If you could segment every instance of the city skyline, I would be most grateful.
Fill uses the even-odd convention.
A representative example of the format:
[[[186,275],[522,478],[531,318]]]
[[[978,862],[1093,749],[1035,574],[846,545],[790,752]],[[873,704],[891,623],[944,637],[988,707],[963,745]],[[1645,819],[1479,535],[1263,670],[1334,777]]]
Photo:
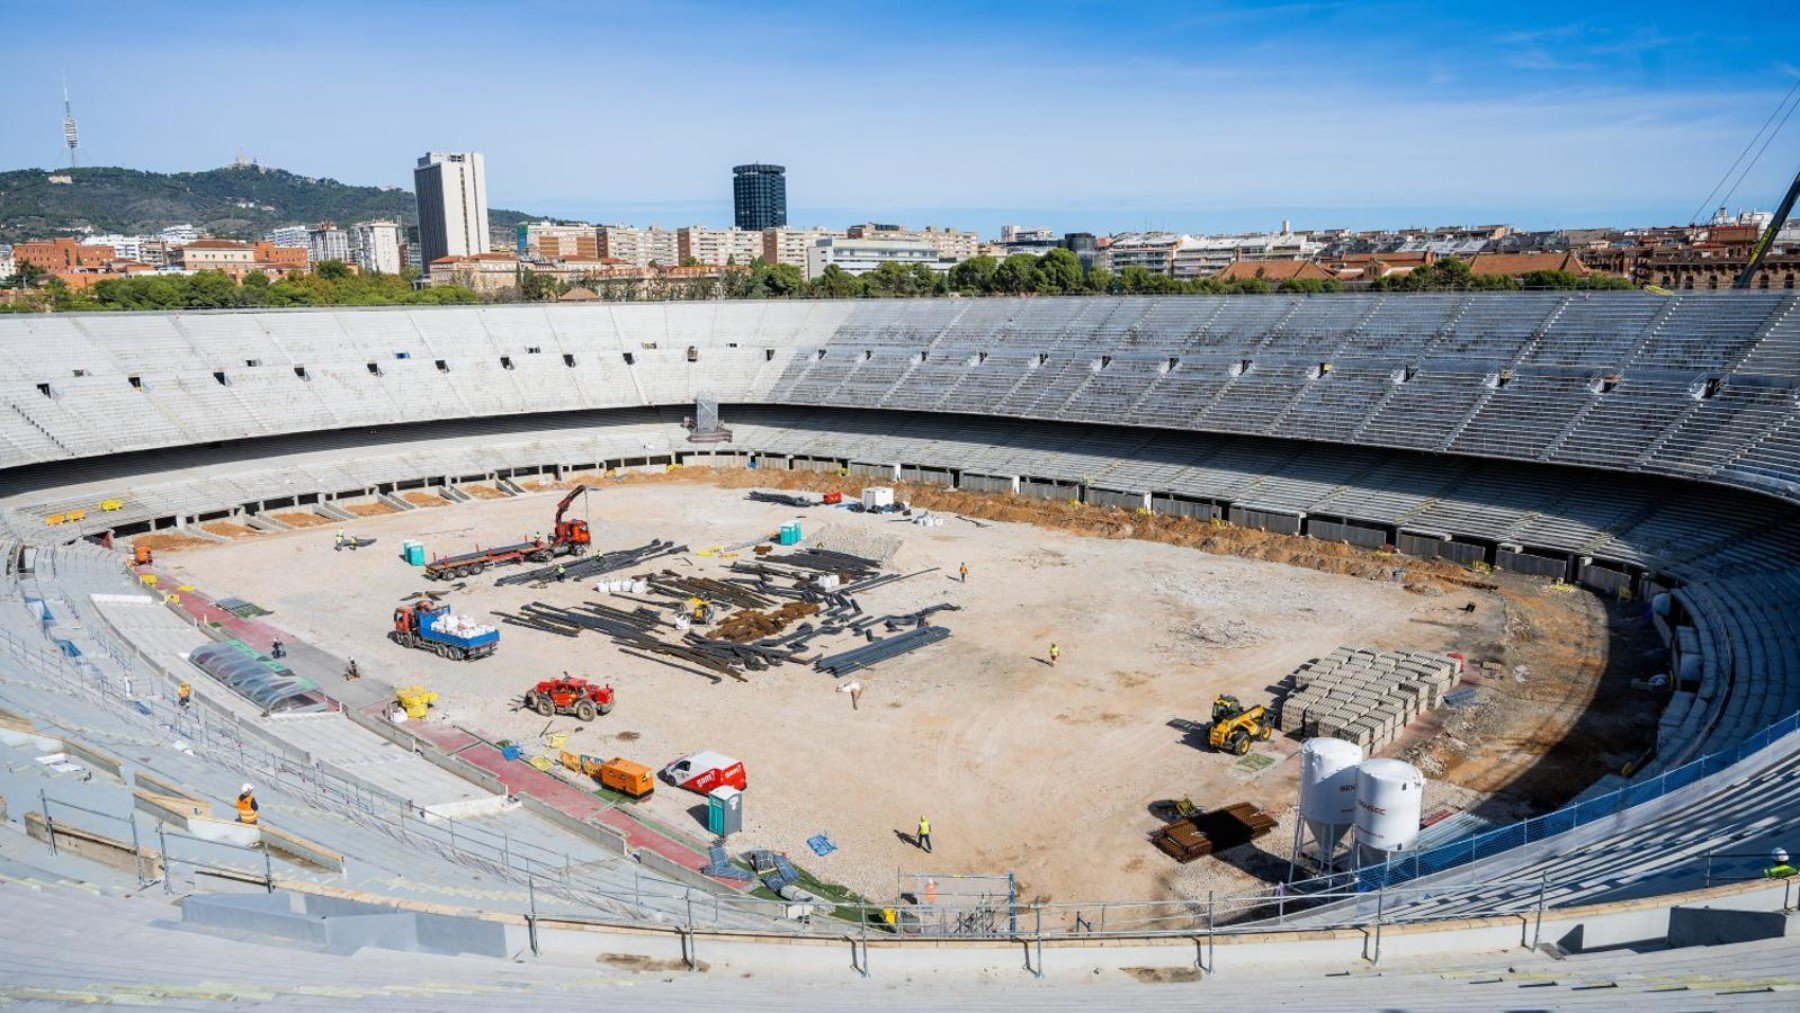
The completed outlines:
[[[999,4],[972,11],[946,5],[864,12],[853,26],[809,4],[771,3],[754,14],[711,3],[618,7],[593,20],[559,17],[555,34],[533,27],[576,9],[550,2],[531,5],[546,18],[510,18],[476,5],[399,3],[378,10],[328,3],[301,11],[143,10],[123,5],[76,28],[67,12],[46,9],[0,41],[16,87],[0,111],[0,165],[58,167],[63,72],[82,107],[82,163],[177,172],[228,163],[238,150],[296,172],[358,183],[404,186],[417,150],[481,150],[493,162],[491,204],[576,220],[719,225],[732,221],[731,165],[761,158],[789,166],[789,221],[799,226],[877,220],[994,230],[1007,221],[1102,233],[1152,228],[1213,232],[1271,228],[1285,218],[1310,229],[1506,221],[1525,228],[1670,224],[1688,220],[1779,99],[1800,73],[1765,44],[1800,27],[1800,13],[1758,8],[1750,21],[1669,5],[1592,4],[1577,17],[1547,5],[1422,20],[1419,4],[1147,5],[1125,16],[1095,4]],[[605,41],[610,78],[656,85],[618,89],[618,101],[519,100],[509,89],[456,91],[452,99],[418,99],[413,67],[377,54],[399,38],[469,56],[553,52]],[[97,70],[140,63],[175,69],[199,53],[231,89],[119,89]],[[1800,156],[1800,134],[1780,136],[1728,203],[1733,209],[1771,205]],[[281,54],[313,49],[356,72],[308,78],[305,102],[294,103],[290,83],[260,72]],[[667,53],[692,55],[670,75]]]

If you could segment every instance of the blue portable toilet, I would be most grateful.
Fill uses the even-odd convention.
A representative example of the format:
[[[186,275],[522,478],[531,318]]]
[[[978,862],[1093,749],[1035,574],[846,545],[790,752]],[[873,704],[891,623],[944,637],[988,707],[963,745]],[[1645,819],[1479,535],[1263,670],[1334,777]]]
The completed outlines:
[[[708,794],[708,830],[716,836],[723,837],[741,830],[742,818],[742,794],[740,790],[727,786],[721,786]]]
[[[406,563],[416,566],[423,566],[425,562],[425,553],[423,543],[417,540],[405,540],[403,544],[403,557]]]

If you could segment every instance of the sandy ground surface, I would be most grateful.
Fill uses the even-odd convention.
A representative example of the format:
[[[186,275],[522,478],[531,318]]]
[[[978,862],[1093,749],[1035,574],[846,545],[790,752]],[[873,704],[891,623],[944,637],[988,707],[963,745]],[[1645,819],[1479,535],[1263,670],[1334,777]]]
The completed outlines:
[[[934,529],[836,510],[806,510],[749,502],[740,489],[650,483],[609,485],[587,497],[597,549],[630,547],[663,537],[699,549],[753,539],[798,516],[811,536],[827,526],[901,536],[896,570],[943,569],[861,596],[870,613],[898,613],[945,601],[963,609],[940,616],[952,639],[856,676],[867,689],[856,711],[831,677],[794,664],[723,682],[621,653],[595,633],[573,640],[504,625],[501,651],[491,660],[458,664],[388,642],[393,603],[431,585],[397,557],[402,539],[419,538],[435,553],[512,541],[547,527],[556,496],[548,493],[362,518],[345,527],[379,543],[359,552],[333,552],[331,528],[266,534],[183,551],[168,563],[201,587],[251,600],[276,613],[271,620],[397,685],[420,682],[443,694],[434,716],[543,750],[544,719],[514,708],[526,686],[562,669],[611,682],[619,691],[618,709],[588,726],[568,717],[550,722],[574,750],[661,765],[690,750],[715,749],[745,760],[751,783],[736,849],[761,846],[792,853],[821,876],[881,897],[914,885],[899,873],[1017,873],[1025,896],[1057,900],[1184,895],[1249,882],[1242,872],[1212,861],[1178,867],[1147,844],[1152,801],[1185,795],[1208,807],[1250,800],[1281,814],[1295,801],[1298,742],[1281,736],[1256,751],[1277,761],[1254,771],[1236,757],[1211,753],[1184,722],[1203,722],[1217,692],[1261,702],[1292,668],[1339,645],[1456,650],[1499,642],[1503,612],[1493,591],[1424,595],[1385,583],[1134,540],[1105,540],[1024,524],[962,521]],[[577,585],[495,588],[490,573],[450,597],[458,611],[478,616],[535,600],[566,605],[608,596]],[[663,785],[645,806],[651,815],[703,838],[703,798]],[[729,561],[689,556],[668,561],[679,573],[718,574]],[[931,817],[935,852],[927,856],[910,843],[919,815]],[[824,831],[841,849],[818,859],[803,842]],[[1289,822],[1259,844],[1285,855]],[[1052,639],[1063,648],[1057,667],[1045,660]],[[967,585],[954,578],[963,561],[972,571]],[[1484,604],[1473,616],[1458,608],[1471,599]]]

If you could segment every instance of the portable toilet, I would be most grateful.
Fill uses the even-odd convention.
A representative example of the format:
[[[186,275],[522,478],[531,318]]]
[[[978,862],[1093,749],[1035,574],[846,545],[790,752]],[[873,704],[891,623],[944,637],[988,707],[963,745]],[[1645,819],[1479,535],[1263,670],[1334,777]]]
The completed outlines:
[[[777,540],[779,545],[790,546],[798,544],[800,538],[799,527],[797,523],[788,523],[780,527]]]
[[[410,540],[403,541],[403,558],[409,565],[420,566],[425,565],[425,551],[422,541]]]
[[[723,837],[741,830],[742,822],[742,793],[739,789],[727,786],[720,786],[708,794],[708,829],[714,835]]]

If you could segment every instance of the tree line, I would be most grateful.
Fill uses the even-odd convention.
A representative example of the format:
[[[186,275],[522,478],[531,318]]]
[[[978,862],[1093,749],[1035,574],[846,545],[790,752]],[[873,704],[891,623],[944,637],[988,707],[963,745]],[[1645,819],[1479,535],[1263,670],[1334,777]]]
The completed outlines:
[[[85,311],[150,311],[327,306],[436,305],[478,303],[481,296],[466,288],[451,285],[414,289],[415,271],[400,275],[355,272],[342,262],[333,260],[318,263],[311,272],[294,274],[273,282],[262,272],[248,273],[241,283],[219,270],[204,270],[188,274],[154,274],[103,280],[78,290],[32,264],[21,265],[17,274],[0,282],[0,286],[17,290],[12,302],[0,302],[0,312]]]

